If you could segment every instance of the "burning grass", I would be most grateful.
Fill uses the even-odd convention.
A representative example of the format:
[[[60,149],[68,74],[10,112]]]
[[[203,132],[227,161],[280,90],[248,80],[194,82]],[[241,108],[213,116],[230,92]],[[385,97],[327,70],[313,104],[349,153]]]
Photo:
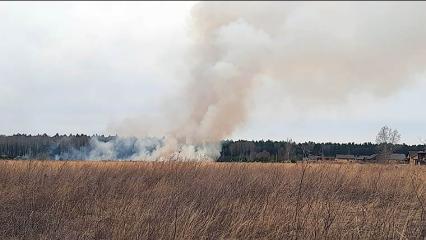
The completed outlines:
[[[240,164],[173,162],[65,162],[43,161],[0,161],[0,239],[213,239],[325,239],[349,238],[354,239],[419,239],[426,235],[425,207],[426,201],[425,193],[426,168],[396,165],[324,164]]]

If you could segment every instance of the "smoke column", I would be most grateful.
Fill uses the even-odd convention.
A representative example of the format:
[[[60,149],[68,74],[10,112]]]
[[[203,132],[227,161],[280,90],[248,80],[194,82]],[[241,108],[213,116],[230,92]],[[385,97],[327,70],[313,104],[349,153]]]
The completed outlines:
[[[165,137],[162,146],[151,155],[157,157],[184,154],[190,158],[201,154],[213,160],[219,156],[220,148],[217,142],[231,135],[236,127],[245,121],[250,110],[248,103],[258,83],[266,79],[277,82],[282,88],[283,95],[291,99],[297,99],[309,106],[320,104],[335,104],[344,101],[348,95],[358,92],[368,93],[374,96],[385,97],[395,93],[403,86],[412,82],[414,75],[425,72],[426,56],[426,29],[423,25],[426,21],[426,3],[380,2],[201,2],[194,6],[191,13],[191,36],[194,44],[189,48],[190,56],[186,61],[191,73],[191,79],[182,95],[184,100],[179,109],[165,109],[165,119],[177,111],[179,116],[175,123],[157,126]],[[128,132],[144,132],[137,126],[152,126],[156,123],[147,124],[143,119],[137,119]]]

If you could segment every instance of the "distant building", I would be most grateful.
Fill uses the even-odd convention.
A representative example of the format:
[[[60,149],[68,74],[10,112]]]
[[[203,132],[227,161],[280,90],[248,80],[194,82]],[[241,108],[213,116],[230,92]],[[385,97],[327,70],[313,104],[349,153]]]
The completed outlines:
[[[368,156],[360,155],[362,156],[358,156],[355,158],[356,160],[365,161]]]
[[[406,155],[404,154],[394,153],[392,154],[375,154],[368,156],[365,160],[370,162],[383,163],[398,163],[403,164],[401,163],[406,163],[407,159]]]
[[[350,161],[355,160],[355,156],[353,155],[347,155],[337,154],[335,159],[338,160],[343,160]]]
[[[391,154],[387,157],[383,158],[384,162],[386,163],[403,164],[407,162],[407,158],[405,154],[397,154],[393,153],[395,154]]]
[[[377,154],[373,154],[368,156],[364,159],[367,161],[375,161],[377,158]]]
[[[409,154],[409,163],[412,165],[421,165],[426,164],[426,151],[410,151]]]
[[[392,154],[389,156],[389,160],[398,161],[405,161],[406,159],[406,155],[404,154]]]
[[[356,160],[365,161],[372,161],[376,160],[377,154],[372,154],[374,155],[361,155],[356,157]]]

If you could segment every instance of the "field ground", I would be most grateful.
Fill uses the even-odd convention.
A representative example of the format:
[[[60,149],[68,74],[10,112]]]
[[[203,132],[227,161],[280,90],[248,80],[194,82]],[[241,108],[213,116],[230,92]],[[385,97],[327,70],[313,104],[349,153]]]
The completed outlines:
[[[406,165],[340,164],[249,164],[174,162],[76,162],[42,161],[0,161],[0,239],[344,239],[422,239],[426,236],[425,206],[426,168]]]

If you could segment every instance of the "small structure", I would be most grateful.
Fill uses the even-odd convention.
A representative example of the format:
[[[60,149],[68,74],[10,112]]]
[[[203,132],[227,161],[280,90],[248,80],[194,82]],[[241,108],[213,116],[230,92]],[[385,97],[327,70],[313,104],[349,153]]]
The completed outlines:
[[[373,161],[377,160],[377,154],[373,154],[368,156],[364,159],[367,161]]]
[[[407,159],[405,154],[394,154],[396,153],[389,155],[388,163],[394,163],[401,164],[406,163],[406,159]]]
[[[349,155],[337,154],[335,160],[340,161],[342,160],[347,161],[351,161],[355,160],[355,156],[353,155]]]
[[[378,163],[386,163],[403,164],[407,162],[407,158],[405,154],[395,153],[387,154],[382,153],[378,154],[374,154],[369,156],[368,161]]]
[[[373,154],[371,155],[362,155],[356,156],[356,158],[355,159],[359,161],[375,161],[377,157],[377,154]]]
[[[374,154],[370,155],[361,155],[356,157],[356,160],[363,161],[372,161],[376,160],[377,154]]]
[[[364,155],[359,155],[361,156],[357,156],[356,159],[357,160],[361,161],[365,161],[367,157],[368,159],[368,156]]]
[[[404,154],[391,154],[389,158],[389,160],[402,161],[406,160],[406,155]]]
[[[426,151],[410,151],[409,154],[409,163],[412,165],[422,165],[426,164]]]

